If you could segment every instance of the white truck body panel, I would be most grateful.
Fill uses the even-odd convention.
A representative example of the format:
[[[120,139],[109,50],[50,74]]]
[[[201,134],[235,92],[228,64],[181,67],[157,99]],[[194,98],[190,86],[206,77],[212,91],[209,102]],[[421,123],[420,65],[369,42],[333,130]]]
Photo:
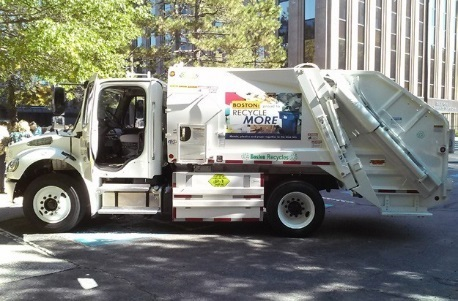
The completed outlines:
[[[226,173],[222,174],[206,173],[177,172],[173,174],[173,221],[245,221],[262,220],[264,203],[264,188],[262,187],[261,174],[247,173]]]
[[[174,163],[217,164],[262,164],[303,166],[305,170],[314,164],[332,175],[341,182],[343,187],[363,196],[377,206],[386,214],[407,214],[428,215],[427,209],[446,198],[448,153],[448,124],[445,118],[422,101],[378,72],[356,71],[335,71],[306,68],[262,70],[199,68],[176,67],[169,71],[167,114],[167,140],[169,161]],[[186,126],[191,130],[186,138]]]

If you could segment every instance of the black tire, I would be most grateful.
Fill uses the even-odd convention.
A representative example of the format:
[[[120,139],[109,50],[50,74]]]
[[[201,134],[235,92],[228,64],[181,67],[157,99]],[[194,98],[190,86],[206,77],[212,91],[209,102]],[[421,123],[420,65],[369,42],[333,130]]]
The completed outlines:
[[[32,181],[25,191],[23,201],[23,211],[28,220],[37,227],[40,232],[66,232],[74,228],[85,216],[86,206],[80,202],[79,196],[81,188],[76,180],[64,174],[46,174]]]
[[[311,185],[301,181],[289,181],[281,184],[272,191],[268,200],[267,207],[267,218],[273,230],[285,236],[294,237],[303,237],[308,236],[314,232],[321,224],[324,218],[325,210],[324,202],[318,190]]]

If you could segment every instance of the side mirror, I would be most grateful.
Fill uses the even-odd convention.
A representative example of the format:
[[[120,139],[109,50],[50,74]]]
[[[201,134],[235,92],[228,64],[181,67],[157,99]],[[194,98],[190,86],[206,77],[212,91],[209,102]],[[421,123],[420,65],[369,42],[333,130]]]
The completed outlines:
[[[57,116],[63,114],[65,110],[66,104],[65,89],[61,87],[53,87],[53,98],[52,102],[53,110],[53,114]]]

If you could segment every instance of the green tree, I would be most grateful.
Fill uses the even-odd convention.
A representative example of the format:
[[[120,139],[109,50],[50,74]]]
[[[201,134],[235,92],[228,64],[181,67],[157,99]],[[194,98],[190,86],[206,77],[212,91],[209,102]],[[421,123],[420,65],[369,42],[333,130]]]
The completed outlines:
[[[173,1],[160,1],[153,4],[153,9],[160,13],[149,22],[143,25],[150,30],[145,34],[158,40],[157,46],[150,49],[139,48],[134,55],[149,68],[159,71],[158,76],[164,77],[168,67],[178,62],[183,62],[187,65],[202,66],[262,67],[282,67],[287,56],[281,45],[281,40],[276,33],[280,25],[280,9],[275,0],[234,0],[230,1],[210,0],[175,0]]]
[[[95,72],[105,76],[118,76],[125,70],[130,49],[129,45],[132,40],[141,34],[139,21],[150,18],[149,7],[139,0],[106,0],[102,1],[84,0],[0,0],[0,36],[2,41],[0,45],[0,82],[5,83],[4,88],[9,106],[14,107],[24,93],[26,89],[34,86],[37,78],[43,81],[54,83],[59,82],[80,82]]]

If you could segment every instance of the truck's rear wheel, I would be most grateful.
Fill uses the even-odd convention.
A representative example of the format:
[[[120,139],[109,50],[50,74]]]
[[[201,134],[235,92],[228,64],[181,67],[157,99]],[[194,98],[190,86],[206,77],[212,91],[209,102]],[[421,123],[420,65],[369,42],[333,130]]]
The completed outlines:
[[[23,207],[24,214],[40,231],[47,232],[65,232],[74,228],[80,222],[84,215],[85,206],[82,206],[79,199],[78,186],[75,180],[63,174],[47,174],[36,179],[29,185],[24,194]]]
[[[274,189],[269,198],[267,205],[267,214],[268,220],[275,231],[281,234],[293,237],[303,237],[309,235],[320,226],[324,218],[325,209],[323,200],[319,192],[312,185],[299,181],[291,181],[289,182],[284,182]]]

